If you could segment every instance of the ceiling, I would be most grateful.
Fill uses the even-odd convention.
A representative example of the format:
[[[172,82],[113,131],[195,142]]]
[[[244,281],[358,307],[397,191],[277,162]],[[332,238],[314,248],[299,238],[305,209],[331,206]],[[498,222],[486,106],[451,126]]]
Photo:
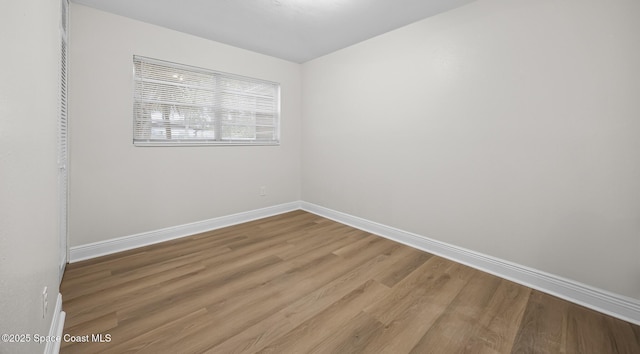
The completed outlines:
[[[300,63],[310,60],[436,14],[444,12],[475,0],[71,0],[76,3],[227,44],[287,60]]]

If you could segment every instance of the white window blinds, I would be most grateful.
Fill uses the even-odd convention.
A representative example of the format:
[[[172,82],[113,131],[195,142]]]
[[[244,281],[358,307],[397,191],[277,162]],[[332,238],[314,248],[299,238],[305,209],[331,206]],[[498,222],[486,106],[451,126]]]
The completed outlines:
[[[279,128],[280,86],[276,83],[152,59],[134,55],[134,145],[279,145]]]

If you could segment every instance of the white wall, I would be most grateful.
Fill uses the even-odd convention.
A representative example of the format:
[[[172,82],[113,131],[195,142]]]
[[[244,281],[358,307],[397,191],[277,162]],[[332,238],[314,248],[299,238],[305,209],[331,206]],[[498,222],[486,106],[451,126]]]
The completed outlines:
[[[544,1],[481,0],[303,64],[303,130],[302,198],[303,200],[582,282],[593,286],[640,300],[640,64],[640,2],[632,0]]]
[[[70,247],[140,233],[298,200],[300,196],[300,159],[301,69],[299,65],[111,14],[73,3],[71,8],[70,87],[71,160],[70,179]],[[132,58],[134,54],[279,82],[282,96],[281,145],[257,147],[133,147],[132,139]],[[260,186],[267,186],[267,197],[259,197]]]
[[[58,291],[58,249],[57,150],[59,35],[59,1],[43,0],[23,0],[3,3],[0,25],[3,73],[0,82],[0,333],[31,334],[48,335]],[[33,343],[20,344],[4,343],[0,341],[0,353],[35,353],[44,351],[44,345]],[[46,285],[49,293],[47,315],[43,319],[41,293]]]

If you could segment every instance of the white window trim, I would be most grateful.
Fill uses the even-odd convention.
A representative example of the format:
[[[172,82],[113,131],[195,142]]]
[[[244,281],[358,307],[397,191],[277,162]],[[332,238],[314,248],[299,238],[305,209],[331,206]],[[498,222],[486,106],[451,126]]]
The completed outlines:
[[[265,146],[280,145],[280,84],[275,82],[212,70],[145,57],[133,55],[133,142],[135,146]],[[210,109],[214,116],[213,120],[207,120],[209,124],[214,124],[215,128],[206,131],[211,134],[215,133],[213,137],[205,138],[151,138],[152,132],[141,129],[136,130],[140,124],[148,124],[151,128],[153,124],[151,116],[145,118],[140,112],[139,104],[149,102],[148,97],[144,97],[144,89],[138,89],[137,83],[153,81],[147,78],[140,77],[136,71],[136,63],[148,63],[198,74],[211,75],[216,83],[215,88],[212,92],[212,99],[216,103],[201,105]],[[263,139],[239,137],[225,138],[221,136],[223,130],[220,115],[232,113],[220,113],[225,111],[233,110],[237,108],[230,109],[228,105],[222,108],[220,95],[224,94],[218,82],[227,80],[244,83],[261,84],[273,87],[273,111],[269,111],[267,116],[273,115],[273,120],[271,124],[261,125],[254,122],[245,125],[255,129],[261,127],[266,128],[262,133],[273,137],[268,139]],[[171,106],[173,102],[154,101],[155,104]],[[177,83],[166,83],[167,86],[182,87],[190,87]],[[240,127],[245,124],[234,120],[230,126]],[[174,123],[169,123],[169,130],[175,127]],[[260,111],[248,111],[254,115]],[[247,97],[244,92],[237,96]],[[149,134],[147,138],[141,137],[142,134]],[[227,96],[233,97],[235,93]],[[189,105],[194,107],[199,105]]]

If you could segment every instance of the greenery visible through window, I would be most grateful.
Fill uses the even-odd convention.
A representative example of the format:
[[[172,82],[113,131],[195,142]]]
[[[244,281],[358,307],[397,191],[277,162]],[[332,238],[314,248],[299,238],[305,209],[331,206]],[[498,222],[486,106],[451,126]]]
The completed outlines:
[[[274,145],[279,143],[279,113],[280,87],[277,83],[214,71],[137,56],[134,56],[134,144],[139,145],[264,145]]]

